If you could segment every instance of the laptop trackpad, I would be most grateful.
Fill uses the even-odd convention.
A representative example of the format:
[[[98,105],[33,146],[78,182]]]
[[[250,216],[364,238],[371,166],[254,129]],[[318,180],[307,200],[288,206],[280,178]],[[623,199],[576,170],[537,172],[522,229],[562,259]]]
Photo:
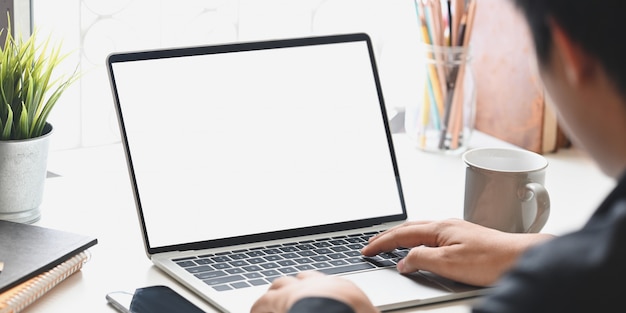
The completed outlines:
[[[379,270],[345,275],[344,277],[356,283],[368,296],[371,300],[373,304],[382,310],[387,310],[402,307],[423,304],[427,302],[433,302],[434,299],[442,300],[458,292],[471,291],[478,288],[454,282],[427,272],[420,272],[407,275],[402,275],[394,268],[387,268]]]

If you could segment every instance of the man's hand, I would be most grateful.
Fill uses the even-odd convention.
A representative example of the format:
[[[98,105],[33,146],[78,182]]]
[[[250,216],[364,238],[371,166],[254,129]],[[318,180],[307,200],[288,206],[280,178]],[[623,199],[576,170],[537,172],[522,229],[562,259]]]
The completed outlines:
[[[407,222],[371,238],[368,245],[362,249],[362,253],[367,256],[373,256],[383,252],[387,252],[399,247],[412,248],[406,257],[398,263],[397,268],[402,273],[408,273],[420,270],[425,270],[459,282],[479,286],[489,286],[496,282],[501,275],[510,268],[521,254],[529,247],[554,237],[546,234],[527,234],[507,233],[488,228],[459,219],[449,219],[440,221],[429,221]]]
[[[379,313],[364,293],[358,287],[348,280],[335,276],[327,276],[318,272],[311,271],[309,272],[301,272],[296,277],[290,276],[282,277],[274,280],[268,291],[260,298],[256,301],[251,310],[251,313],[285,313],[300,299],[308,297],[316,297],[331,298],[345,303],[354,309],[355,313]]]

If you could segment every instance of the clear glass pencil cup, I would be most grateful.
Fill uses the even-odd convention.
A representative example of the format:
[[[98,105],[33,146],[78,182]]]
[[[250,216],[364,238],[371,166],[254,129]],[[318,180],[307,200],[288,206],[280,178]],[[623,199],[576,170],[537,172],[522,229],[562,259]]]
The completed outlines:
[[[405,115],[405,128],[408,135],[416,142],[418,147],[423,150],[451,154],[457,154],[466,150],[474,128],[476,103],[476,90],[475,79],[472,71],[468,46],[438,46],[426,44],[421,44],[420,49],[423,72],[423,80],[419,81],[416,87],[418,102],[407,105]]]

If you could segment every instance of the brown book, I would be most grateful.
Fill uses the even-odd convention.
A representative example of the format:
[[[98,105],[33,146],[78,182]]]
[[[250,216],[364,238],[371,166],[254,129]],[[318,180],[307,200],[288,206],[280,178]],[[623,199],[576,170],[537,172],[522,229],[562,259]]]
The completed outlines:
[[[473,58],[472,65],[476,80],[477,96],[475,129],[521,147],[539,153],[547,153],[555,151],[568,140],[556,139],[563,135],[545,93],[543,84],[536,68],[536,61],[532,39],[523,16],[511,1],[493,0],[479,0],[480,4],[477,9],[473,33],[470,45]]]

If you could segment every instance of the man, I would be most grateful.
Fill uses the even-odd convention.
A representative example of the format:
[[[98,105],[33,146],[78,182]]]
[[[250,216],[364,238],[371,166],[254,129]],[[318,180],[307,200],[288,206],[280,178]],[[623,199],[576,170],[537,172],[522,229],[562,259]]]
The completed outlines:
[[[626,55],[626,44],[622,43],[621,32],[625,29],[622,15],[626,13],[626,0],[585,1],[581,0],[514,0],[524,13],[534,39],[542,79],[555,104],[562,126],[577,147],[584,148],[606,174],[616,179],[617,185],[584,227],[576,232],[556,238],[543,234],[509,234],[489,229],[460,220],[449,220],[430,222],[410,222],[374,237],[362,251],[363,255],[372,255],[401,246],[414,247],[405,259],[398,264],[398,270],[403,273],[424,269],[461,282],[479,285],[495,285],[493,292],[478,302],[472,312],[596,312],[624,311],[621,285],[626,276],[626,138]],[[252,309],[252,313],[283,312],[347,312],[368,313],[377,311],[358,288],[341,278],[306,272],[296,277],[287,277],[276,280],[265,295],[258,300]]]

